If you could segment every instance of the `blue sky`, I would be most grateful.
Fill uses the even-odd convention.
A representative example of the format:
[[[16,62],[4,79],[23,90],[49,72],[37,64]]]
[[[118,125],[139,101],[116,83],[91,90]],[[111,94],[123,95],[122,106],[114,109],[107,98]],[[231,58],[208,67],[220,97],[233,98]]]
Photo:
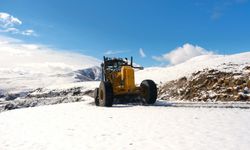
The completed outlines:
[[[35,33],[31,35],[15,34],[8,32],[0,32],[2,35],[20,39],[28,43],[34,43],[46,45],[59,49],[74,51],[99,58],[108,53],[117,53],[111,56],[134,56],[138,63],[147,66],[152,66],[159,65],[163,63],[170,63],[167,57],[162,57],[178,47],[184,48],[184,44],[188,43],[202,47],[206,51],[221,54],[229,54],[250,51],[250,1],[246,0],[148,0],[73,0],[69,1],[53,0],[22,0],[18,1],[8,0],[0,0],[0,12],[5,12],[21,20],[22,24],[17,27],[23,31],[30,29]],[[140,57],[139,49],[145,53],[146,57]],[[155,59],[155,57],[161,57],[167,59]]]

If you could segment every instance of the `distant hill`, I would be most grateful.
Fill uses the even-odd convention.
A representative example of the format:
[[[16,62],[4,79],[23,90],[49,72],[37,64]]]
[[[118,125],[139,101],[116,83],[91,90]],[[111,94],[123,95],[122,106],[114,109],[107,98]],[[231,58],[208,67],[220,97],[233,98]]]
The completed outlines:
[[[205,55],[196,57],[178,65],[166,67],[160,67],[146,68],[145,70],[137,72],[137,83],[146,78],[153,79],[158,83],[159,93],[158,95],[160,99],[171,100],[180,100],[203,101],[243,101],[250,100],[250,52],[231,55]]]

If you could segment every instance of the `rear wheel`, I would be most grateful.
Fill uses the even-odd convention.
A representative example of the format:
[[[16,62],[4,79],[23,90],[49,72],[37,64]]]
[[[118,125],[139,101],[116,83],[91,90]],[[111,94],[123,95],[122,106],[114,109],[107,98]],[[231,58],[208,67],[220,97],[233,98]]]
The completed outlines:
[[[99,106],[99,88],[96,88],[94,91],[94,98],[96,106]]]
[[[155,82],[151,80],[145,80],[140,84],[141,92],[141,96],[143,100],[144,103],[147,104],[154,104],[156,102],[157,96],[157,88]]]
[[[110,82],[102,81],[101,82],[99,88],[99,96],[98,94],[99,100],[99,106],[111,107],[113,104],[113,91],[112,84]]]

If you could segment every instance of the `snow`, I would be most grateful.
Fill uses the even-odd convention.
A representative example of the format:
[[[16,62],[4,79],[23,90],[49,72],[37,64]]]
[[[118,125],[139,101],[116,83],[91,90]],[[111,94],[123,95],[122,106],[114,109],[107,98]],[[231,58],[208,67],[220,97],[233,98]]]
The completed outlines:
[[[136,78],[136,82],[139,83],[143,80],[146,79],[152,79],[158,84],[167,82],[168,81],[175,80],[184,76],[189,76],[193,73],[202,70],[206,68],[213,69],[217,69],[221,71],[230,72],[237,72],[242,70],[246,65],[250,65],[250,52],[244,52],[246,53],[242,53],[231,55],[203,55],[195,57],[183,63],[177,65],[164,67],[153,67],[145,68],[147,69],[141,71],[137,71],[135,76]],[[236,64],[238,66],[233,66]],[[232,66],[229,65],[231,64]]]
[[[66,84],[52,85],[45,88],[45,89],[52,90],[58,89],[59,90],[64,90],[76,87],[83,87],[89,90],[93,89],[99,86],[100,81],[87,81],[83,82],[71,83]]]
[[[73,76],[79,74],[75,71],[89,68],[100,65],[100,60],[96,59],[96,58],[78,53],[63,51],[65,50],[60,50],[46,46],[37,44],[31,44],[25,43],[21,41],[0,36],[0,88],[5,92],[23,92],[52,85],[64,84],[76,82]]]
[[[220,149],[235,150],[233,149],[243,150],[248,149],[250,145],[250,109],[240,109],[210,108],[168,107],[160,104],[153,106],[117,105],[111,108],[97,107],[88,103],[94,100],[86,96],[86,101],[77,103],[44,106],[33,108],[21,109],[0,113],[0,150],[22,150],[33,149],[40,150],[69,149],[73,150],[86,149],[166,149],[175,149],[177,150],[186,149],[201,150]]]
[[[84,149],[179,149],[202,149],[206,150],[215,149],[236,149],[240,150],[247,149],[250,145],[250,103],[200,103],[172,102],[158,101],[154,106],[122,105],[115,105],[111,108],[97,107],[93,105],[94,100],[87,96],[81,96],[82,102],[44,106],[0,112],[0,150],[25,150],[33,149],[40,150],[69,149],[73,150]],[[83,69],[95,66],[99,66],[100,61],[94,58],[80,54],[72,53],[68,53],[40,45],[33,45],[14,40],[6,39],[2,40],[0,36],[0,95],[9,92],[23,92],[41,88],[31,94],[41,94],[52,91],[61,91],[73,88],[80,87],[81,92],[91,90],[99,86],[99,81],[83,82],[78,82],[74,77],[85,78],[82,75]],[[224,71],[237,72],[246,66],[250,64],[250,52],[233,55],[205,55],[196,57],[183,63],[174,66],[160,67],[153,67],[140,71],[136,71],[136,83],[138,84],[145,79],[153,79],[158,84],[183,77],[188,76],[194,72],[207,68],[214,68]],[[25,102],[26,99],[18,98],[12,102]],[[56,101],[57,96],[48,100],[51,102]],[[97,68],[94,74],[99,73]],[[215,94],[210,91],[212,97]]]

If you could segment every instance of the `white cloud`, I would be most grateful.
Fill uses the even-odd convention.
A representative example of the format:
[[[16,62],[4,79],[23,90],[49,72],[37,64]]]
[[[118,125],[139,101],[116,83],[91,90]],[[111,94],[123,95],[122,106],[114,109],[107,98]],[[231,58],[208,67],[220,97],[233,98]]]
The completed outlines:
[[[31,36],[37,36],[37,34],[33,31],[35,30],[29,29],[27,30],[25,30],[21,32],[22,35]]]
[[[130,52],[127,50],[108,50],[103,54],[108,55],[113,55],[118,54]]]
[[[1,12],[0,13],[0,26],[4,28],[13,27],[15,25],[21,25],[22,23],[19,19],[14,17],[7,13]]]
[[[164,54],[161,56],[153,56],[152,58],[158,61],[163,62],[168,62],[172,65],[175,65],[186,61],[194,57],[202,55],[209,55],[214,53],[196,45],[195,46],[187,43],[188,44],[185,44],[181,47],[179,47],[173,50],[168,53]]]
[[[33,31],[35,30],[29,29],[25,30],[21,30],[16,27],[17,26],[22,24],[22,21],[15,17],[7,13],[1,12],[0,13],[0,32],[4,33],[19,34],[27,36],[37,36],[37,34]]]
[[[0,36],[0,70],[20,71],[36,73],[53,74],[69,72],[75,70],[90,67],[95,65],[99,65],[100,61],[97,59],[90,56],[83,55],[81,54],[68,51],[54,49],[47,46],[35,44],[28,44],[18,40],[13,39]]]
[[[0,31],[0,32],[5,33],[19,34],[27,36],[37,36],[37,35],[34,30],[28,29],[29,30],[20,31],[19,29],[15,28],[9,28],[1,30]]]
[[[146,56],[146,55],[143,49],[141,48],[140,47],[139,52],[140,56],[143,58],[147,57]]]
[[[12,33],[15,34],[19,33],[19,30],[16,28],[11,27],[11,28],[4,29],[0,30],[0,32],[8,33]]]

